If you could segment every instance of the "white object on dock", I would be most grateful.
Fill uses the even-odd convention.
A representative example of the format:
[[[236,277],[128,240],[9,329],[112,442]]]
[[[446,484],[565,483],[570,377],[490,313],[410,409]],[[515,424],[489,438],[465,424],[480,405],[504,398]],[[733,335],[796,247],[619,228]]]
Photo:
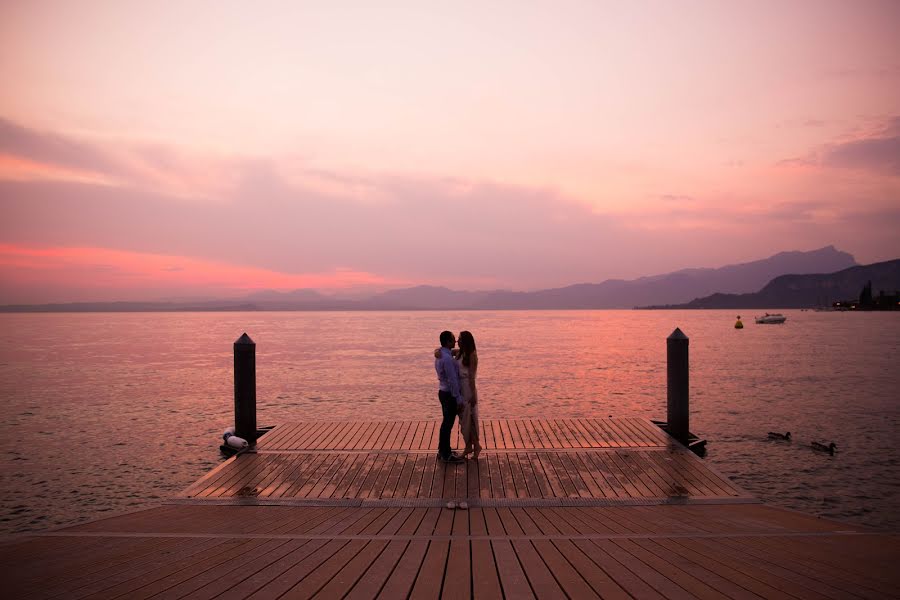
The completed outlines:
[[[234,427],[228,427],[223,433],[223,439],[228,446],[238,449],[243,449],[249,446],[248,441],[235,435],[234,434]]]
[[[230,435],[225,439],[225,443],[232,448],[241,449],[248,447],[248,442],[244,439],[233,435]]]

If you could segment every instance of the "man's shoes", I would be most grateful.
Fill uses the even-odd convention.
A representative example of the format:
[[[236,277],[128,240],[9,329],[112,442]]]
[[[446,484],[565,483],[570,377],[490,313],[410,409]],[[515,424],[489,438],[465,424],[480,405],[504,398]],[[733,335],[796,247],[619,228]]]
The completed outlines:
[[[466,462],[463,458],[456,454],[451,454],[449,457],[445,458],[439,456],[438,459],[446,463],[452,463],[456,464]]]

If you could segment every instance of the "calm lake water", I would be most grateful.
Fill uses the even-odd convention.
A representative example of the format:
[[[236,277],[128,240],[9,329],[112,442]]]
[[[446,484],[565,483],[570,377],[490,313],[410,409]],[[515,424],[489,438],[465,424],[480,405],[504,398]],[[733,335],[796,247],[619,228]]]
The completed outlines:
[[[479,392],[483,417],[532,416],[639,416],[665,419],[665,339],[677,325],[690,337],[692,430],[709,441],[707,461],[754,495],[772,504],[885,529],[900,529],[900,368],[900,313],[827,313],[788,311],[786,325],[754,325],[748,313],[743,331],[735,330],[732,311],[483,311],[451,312],[0,314],[0,393],[2,397],[2,471],[0,475],[0,533],[45,529],[148,505],[175,494],[223,460],[218,452],[221,431],[233,421],[232,342],[245,331],[257,342],[258,420],[260,426],[301,419],[391,419],[436,418],[439,414],[432,352],[441,329],[471,329],[480,348]],[[811,451],[812,440],[837,443],[835,457]],[[766,432],[790,430],[794,443],[770,442]]]

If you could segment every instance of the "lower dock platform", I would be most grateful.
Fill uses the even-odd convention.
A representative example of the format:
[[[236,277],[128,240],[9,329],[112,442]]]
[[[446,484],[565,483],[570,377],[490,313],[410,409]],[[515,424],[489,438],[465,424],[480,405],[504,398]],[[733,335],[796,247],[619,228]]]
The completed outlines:
[[[231,458],[161,506],[52,531],[10,537],[0,542],[4,597],[25,598],[443,598],[895,598],[900,585],[896,564],[900,554],[900,536],[763,505],[645,419],[507,419],[482,421],[482,455],[457,466],[436,461],[437,421],[313,421],[280,425],[261,438],[254,450]]]

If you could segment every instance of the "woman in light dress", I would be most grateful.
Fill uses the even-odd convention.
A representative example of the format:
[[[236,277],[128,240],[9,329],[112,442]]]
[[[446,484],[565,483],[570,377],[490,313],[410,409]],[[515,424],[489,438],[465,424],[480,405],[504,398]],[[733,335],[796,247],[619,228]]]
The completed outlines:
[[[459,416],[460,429],[466,445],[462,455],[464,459],[471,453],[476,460],[482,451],[482,447],[480,443],[478,419],[478,399],[476,382],[478,359],[474,337],[469,331],[463,331],[459,333],[458,342],[459,348],[451,351],[454,358],[459,368],[459,381],[463,404]],[[440,349],[435,349],[435,357],[440,357]]]
[[[460,389],[464,402],[463,409],[460,415],[460,429],[466,444],[463,454],[464,459],[470,453],[476,460],[482,450],[479,437],[478,414],[478,398],[476,386],[478,359],[474,337],[469,331],[461,331],[458,340],[459,349],[456,359],[459,364],[459,377]]]

